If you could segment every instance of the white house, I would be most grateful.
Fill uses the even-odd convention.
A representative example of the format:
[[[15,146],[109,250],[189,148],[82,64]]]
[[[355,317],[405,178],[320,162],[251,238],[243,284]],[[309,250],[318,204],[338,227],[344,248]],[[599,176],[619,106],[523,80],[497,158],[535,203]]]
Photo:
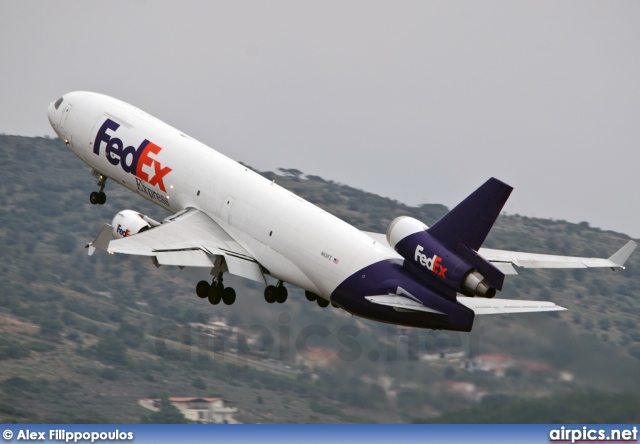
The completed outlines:
[[[177,408],[184,415],[187,420],[195,422],[220,424],[224,423],[235,424],[239,423],[231,416],[237,412],[237,408],[225,407],[223,398],[180,397],[169,397],[169,402]],[[138,405],[153,411],[160,411],[161,399],[157,398],[143,398],[138,401]]]

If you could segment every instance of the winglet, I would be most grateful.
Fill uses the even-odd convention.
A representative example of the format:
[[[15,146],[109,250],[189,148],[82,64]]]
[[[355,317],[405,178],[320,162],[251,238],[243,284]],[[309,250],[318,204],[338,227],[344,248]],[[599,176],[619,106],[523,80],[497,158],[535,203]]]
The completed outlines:
[[[636,248],[638,243],[634,241],[629,241],[621,248],[611,256],[607,259],[619,267],[625,269],[624,264]]]
[[[84,248],[88,248],[88,253],[90,256],[94,253],[96,249],[99,249],[107,251],[109,244],[112,239],[113,227],[109,224],[104,224],[101,230],[97,236],[92,242],[87,244]]]

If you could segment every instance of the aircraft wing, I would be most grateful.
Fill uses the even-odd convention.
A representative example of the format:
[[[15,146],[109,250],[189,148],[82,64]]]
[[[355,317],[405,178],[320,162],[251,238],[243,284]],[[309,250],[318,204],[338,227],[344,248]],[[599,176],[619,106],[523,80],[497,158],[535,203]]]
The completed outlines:
[[[194,208],[191,208],[167,219],[160,225],[134,235],[118,239],[112,239],[112,226],[105,224],[95,240],[87,245],[90,255],[96,248],[105,250],[110,253],[119,253],[155,257],[154,262],[158,265],[195,266],[215,268],[221,264],[215,259],[222,256],[229,273],[264,283],[263,271],[259,263],[217,223],[203,212]]]
[[[511,266],[513,265],[524,268],[586,268],[599,267],[620,268],[624,269],[624,264],[638,244],[634,241],[630,241],[607,259],[601,258],[593,258],[562,256],[529,253],[481,248],[477,251],[482,257],[491,262],[505,274],[517,274],[516,270]]]
[[[476,315],[493,314],[516,313],[554,311],[566,310],[566,308],[559,306],[552,302],[544,301],[517,300],[499,299],[492,299],[458,296],[456,300],[474,311]]]
[[[504,274],[518,274],[513,265],[524,268],[588,268],[599,267],[620,268],[624,269],[624,265],[626,261],[636,248],[638,244],[634,241],[629,241],[615,253],[607,259],[551,255],[482,248],[478,249],[478,254],[491,263]],[[385,235],[380,233],[363,232],[376,241],[390,248]]]

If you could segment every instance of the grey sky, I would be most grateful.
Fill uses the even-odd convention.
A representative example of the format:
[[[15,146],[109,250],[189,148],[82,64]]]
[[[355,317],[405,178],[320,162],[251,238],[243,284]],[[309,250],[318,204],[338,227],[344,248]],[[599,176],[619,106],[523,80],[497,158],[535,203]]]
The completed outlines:
[[[516,187],[505,209],[512,213],[582,222],[640,237],[639,167],[640,127],[640,1],[542,1],[396,1],[367,1],[175,2],[2,1],[0,7],[0,132],[24,135],[54,135],[46,119],[47,104],[73,89],[101,92],[130,102],[233,158],[261,169],[294,168],[412,204],[430,202],[452,206],[492,175]]]

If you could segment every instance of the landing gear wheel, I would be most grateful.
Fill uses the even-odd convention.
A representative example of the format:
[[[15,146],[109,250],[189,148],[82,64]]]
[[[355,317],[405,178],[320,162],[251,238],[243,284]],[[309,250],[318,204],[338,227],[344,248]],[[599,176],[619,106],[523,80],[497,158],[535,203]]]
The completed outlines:
[[[317,301],[316,301],[319,306],[323,308],[327,307],[329,305],[329,301],[326,301],[328,300],[322,298],[318,298]]]
[[[100,187],[99,191],[95,191],[90,194],[90,202],[94,205],[98,204],[102,205],[107,201],[106,195],[103,191],[106,185],[107,177],[100,175],[100,180],[96,183]]]
[[[276,288],[277,292],[276,293],[276,302],[282,304],[280,303],[284,303],[287,300],[288,296],[288,292],[287,288],[282,285],[277,287]]]
[[[196,293],[199,298],[203,299],[208,297],[208,293],[211,286],[208,282],[203,280],[203,281],[198,282],[196,286]]]
[[[223,291],[222,301],[227,305],[231,305],[235,302],[236,298],[236,293],[234,289],[230,287],[226,287]]]
[[[266,302],[271,303],[270,304],[275,302],[277,298],[277,294],[278,292],[276,287],[272,285],[269,285],[265,288],[264,293],[264,297],[266,301]]]
[[[312,302],[318,299],[318,296],[313,293],[309,292],[310,291],[305,291],[305,296],[308,301]]]
[[[212,305],[217,305],[221,301],[224,289],[220,287],[222,286],[215,285],[211,285],[208,292],[207,296],[209,301]]]

